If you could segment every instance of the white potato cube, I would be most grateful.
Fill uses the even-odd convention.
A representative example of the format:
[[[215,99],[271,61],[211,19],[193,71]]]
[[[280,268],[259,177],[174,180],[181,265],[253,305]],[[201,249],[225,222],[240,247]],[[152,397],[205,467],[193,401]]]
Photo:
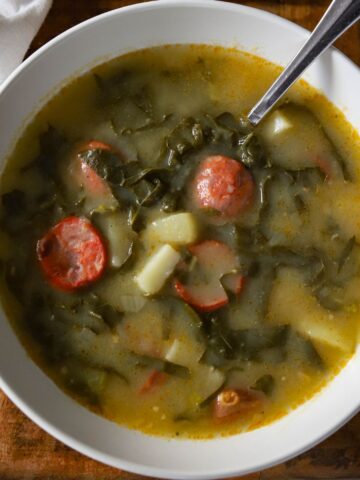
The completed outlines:
[[[302,318],[297,320],[296,325],[298,331],[312,340],[340,350],[346,353],[353,352],[355,345],[355,339],[348,338],[350,337],[344,334],[337,326],[332,323],[328,324],[325,319],[322,323],[321,320],[315,322],[311,317],[305,316]]]
[[[200,404],[207,399],[223,385],[225,380],[225,374],[212,366],[210,366],[203,364],[198,364],[192,372],[193,380],[194,383],[193,388],[193,393],[194,399],[197,404]]]
[[[141,271],[136,277],[136,282],[142,292],[148,295],[154,294],[161,290],[166,281],[172,273],[180,259],[180,254],[173,248],[169,245],[165,244],[158,249],[149,259]]]
[[[198,227],[194,215],[188,212],[182,212],[184,213],[179,213],[160,218],[152,222],[147,229],[148,238],[155,242],[161,242],[182,245],[190,244],[196,241],[198,236]]]
[[[172,342],[167,351],[165,356],[165,360],[175,364],[190,368],[194,366],[201,358],[205,350],[205,346],[202,344],[193,340],[187,339],[185,338],[180,340],[176,339]]]
[[[276,110],[276,111],[272,113],[266,121],[264,128],[264,133],[265,137],[269,140],[286,132],[292,128],[293,126],[291,122],[284,112],[280,110]]]
[[[270,298],[268,317],[270,321],[278,323],[290,323],[295,330],[317,343],[348,353],[353,351],[355,346],[355,339],[351,336],[351,331],[341,326],[346,324],[346,314],[339,312],[331,313],[319,305],[308,286],[304,286],[304,279],[297,270],[289,268],[284,268],[279,270]]]

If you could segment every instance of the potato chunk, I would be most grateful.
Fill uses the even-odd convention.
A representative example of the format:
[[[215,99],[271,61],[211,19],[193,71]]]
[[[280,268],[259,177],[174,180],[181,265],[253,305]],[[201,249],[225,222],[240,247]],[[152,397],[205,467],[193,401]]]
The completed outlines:
[[[197,342],[190,338],[182,338],[173,340],[167,351],[165,356],[165,360],[182,366],[191,368],[199,362],[205,350],[204,344]]]
[[[259,127],[259,134],[268,150],[270,159],[273,164],[282,168],[292,170],[296,170],[316,167],[329,179],[334,179],[343,180],[344,171],[342,165],[342,160],[329,139],[317,118],[310,109],[294,104],[286,104],[272,114],[269,115]]]
[[[279,323],[289,323],[301,334],[322,345],[336,349],[346,353],[353,352],[355,345],[355,340],[348,331],[346,327],[347,317],[346,313],[333,313],[328,311],[319,305],[309,289],[304,284],[302,277],[296,270],[284,268],[279,273],[270,298],[269,313],[270,320]]]
[[[193,243],[197,240],[198,234],[198,228],[197,223],[193,214],[187,212],[183,212],[167,216],[156,220],[150,224],[147,230],[148,236],[149,239],[155,242],[159,242],[182,245],[185,245]]]
[[[203,364],[198,364],[192,373],[192,397],[196,404],[198,405],[207,399],[223,385],[225,380],[225,374],[219,370],[211,366]]]
[[[281,110],[276,110],[269,116],[264,127],[263,134],[266,139],[270,141],[281,134],[285,133],[293,127],[292,123],[285,113]]]
[[[136,277],[136,282],[143,293],[150,295],[157,293],[163,286],[174,270],[176,265],[180,259],[180,254],[173,248],[169,245],[165,244],[158,249],[149,259],[141,271]]]

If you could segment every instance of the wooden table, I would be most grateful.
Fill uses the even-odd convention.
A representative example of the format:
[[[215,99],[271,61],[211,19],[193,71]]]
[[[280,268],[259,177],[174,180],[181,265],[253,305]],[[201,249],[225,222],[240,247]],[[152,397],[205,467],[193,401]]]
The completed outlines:
[[[0,392],[0,480],[138,480],[144,478],[102,465],[79,454],[49,436],[28,419]],[[277,467],[258,473],[246,476],[243,480],[318,479],[360,479],[360,414],[326,441],[304,454]],[[30,47],[29,54],[56,35],[81,21],[109,10],[137,2],[129,0],[53,0],[54,4],[44,24]],[[314,27],[330,0],[251,0],[234,2],[261,8],[275,13],[298,23],[309,29]],[[360,25],[356,25],[338,41],[337,46],[360,66]]]

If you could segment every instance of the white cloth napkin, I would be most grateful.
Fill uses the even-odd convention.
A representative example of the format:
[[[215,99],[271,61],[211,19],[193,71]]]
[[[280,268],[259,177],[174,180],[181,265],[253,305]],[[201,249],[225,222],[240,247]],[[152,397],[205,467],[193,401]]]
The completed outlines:
[[[52,0],[0,0],[0,84],[21,62],[33,38],[36,34],[47,14],[51,6]]]

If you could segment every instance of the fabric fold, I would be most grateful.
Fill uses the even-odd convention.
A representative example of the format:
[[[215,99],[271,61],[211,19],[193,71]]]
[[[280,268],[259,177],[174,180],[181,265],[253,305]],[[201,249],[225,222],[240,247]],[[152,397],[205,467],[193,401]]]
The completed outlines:
[[[32,40],[38,31],[46,16],[51,6],[51,0],[0,0],[0,83],[20,64]]]

